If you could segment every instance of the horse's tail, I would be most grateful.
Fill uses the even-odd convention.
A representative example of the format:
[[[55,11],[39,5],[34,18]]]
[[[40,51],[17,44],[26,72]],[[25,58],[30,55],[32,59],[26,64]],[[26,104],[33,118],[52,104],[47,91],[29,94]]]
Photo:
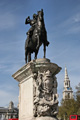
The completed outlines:
[[[45,37],[45,45],[48,46],[49,45],[49,41],[47,39],[47,32],[45,28],[44,31],[45,35],[44,33]]]

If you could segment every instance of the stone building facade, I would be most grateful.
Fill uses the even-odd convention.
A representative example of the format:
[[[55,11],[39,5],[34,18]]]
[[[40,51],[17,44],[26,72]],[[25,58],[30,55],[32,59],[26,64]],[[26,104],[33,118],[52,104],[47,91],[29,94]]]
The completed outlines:
[[[14,103],[12,101],[9,103],[9,107],[8,108],[2,107],[0,107],[0,120],[7,120],[11,118],[18,118],[18,108],[16,107],[14,107]]]
[[[65,66],[65,74],[64,85],[63,96],[63,100],[68,99],[73,99],[73,91],[70,85],[70,82],[67,71],[67,68]]]

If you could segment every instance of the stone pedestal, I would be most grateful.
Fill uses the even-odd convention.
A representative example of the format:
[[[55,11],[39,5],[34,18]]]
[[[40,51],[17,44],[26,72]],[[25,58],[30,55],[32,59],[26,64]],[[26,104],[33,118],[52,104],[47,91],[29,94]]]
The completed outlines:
[[[58,102],[57,85],[57,80],[55,75],[62,69],[56,64],[52,63],[51,63],[49,59],[38,59],[30,62],[24,66],[14,74],[12,75],[14,79],[16,79],[19,83],[19,120],[55,120],[58,110]]]

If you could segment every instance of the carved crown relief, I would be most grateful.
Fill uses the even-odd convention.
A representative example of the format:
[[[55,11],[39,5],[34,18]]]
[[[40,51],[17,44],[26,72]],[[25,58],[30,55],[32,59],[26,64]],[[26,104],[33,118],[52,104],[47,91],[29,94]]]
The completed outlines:
[[[34,106],[34,115],[35,117],[40,116],[47,116],[45,115],[50,116],[55,116],[57,113],[58,100],[56,99],[58,99],[57,90],[57,82],[56,77],[52,75],[52,73],[48,70],[49,71],[44,71],[44,73],[37,72],[39,73],[34,73],[33,77],[34,79],[33,90],[34,88],[34,102],[33,100]]]

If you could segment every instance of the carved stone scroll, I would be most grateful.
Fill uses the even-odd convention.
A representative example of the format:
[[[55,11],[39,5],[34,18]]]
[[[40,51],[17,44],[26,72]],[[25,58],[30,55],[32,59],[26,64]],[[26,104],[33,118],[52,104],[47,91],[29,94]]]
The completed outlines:
[[[35,117],[39,116],[37,117],[44,116],[56,116],[57,114],[57,110],[58,102],[57,97],[58,99],[57,88],[57,81],[55,76],[48,70],[46,71],[43,72],[45,73],[39,73],[41,72],[35,73],[34,74],[34,78],[33,76],[34,80],[34,87],[33,85],[34,93],[34,115]]]

